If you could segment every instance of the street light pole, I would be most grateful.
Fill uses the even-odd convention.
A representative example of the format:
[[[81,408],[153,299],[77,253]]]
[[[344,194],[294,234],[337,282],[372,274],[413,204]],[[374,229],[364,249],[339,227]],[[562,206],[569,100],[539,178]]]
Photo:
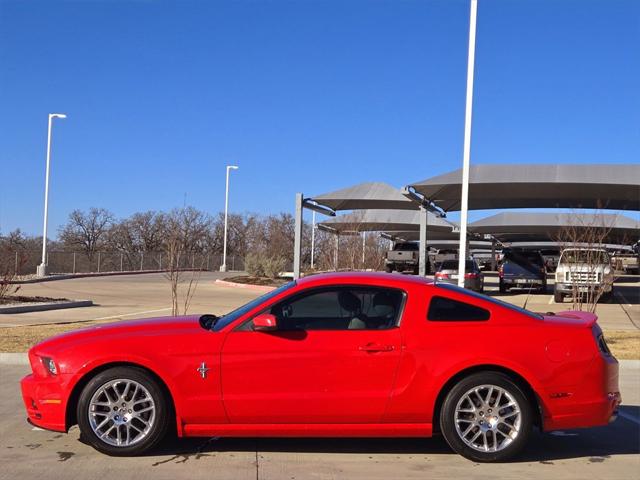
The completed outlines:
[[[226,180],[225,203],[224,226],[223,251],[223,260],[220,269],[221,272],[226,272],[227,270],[226,262],[227,244],[228,218],[228,207],[229,185],[229,178],[230,170],[236,170],[240,167],[232,165],[228,165],[226,168]]]
[[[312,210],[312,222],[311,243],[311,269],[315,268],[315,241],[316,219],[316,212]]]
[[[465,272],[467,249],[468,197],[470,158],[473,93],[474,69],[476,34],[477,0],[471,0],[470,11],[467,78],[466,101],[464,135],[462,181],[461,204],[460,231],[458,269],[458,286],[464,287],[465,281]]]
[[[63,119],[67,117],[65,114],[54,113],[48,115],[48,127],[47,148],[46,163],[45,186],[44,211],[43,234],[42,259],[40,264],[37,268],[37,277],[43,277],[47,275],[47,251],[46,253],[47,241],[48,213],[49,178],[50,174],[51,137],[52,139],[52,124],[53,118],[59,118]]]

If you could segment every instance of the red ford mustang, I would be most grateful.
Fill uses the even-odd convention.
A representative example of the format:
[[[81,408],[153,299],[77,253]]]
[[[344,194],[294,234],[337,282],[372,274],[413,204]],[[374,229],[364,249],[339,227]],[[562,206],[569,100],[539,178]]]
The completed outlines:
[[[221,317],[212,316],[151,319],[97,326],[57,336],[33,347],[29,353],[33,373],[22,379],[22,392],[30,423],[62,433],[77,423],[84,438],[100,451],[114,455],[138,454],[156,445],[174,423],[178,436],[279,437],[427,437],[440,432],[455,451],[475,461],[502,461],[516,454],[525,444],[534,425],[544,431],[604,425],[615,418],[619,404],[618,363],[609,351],[593,314],[577,312],[541,315],[450,285],[435,285],[425,279],[391,274],[346,273],[313,276],[285,285]]]

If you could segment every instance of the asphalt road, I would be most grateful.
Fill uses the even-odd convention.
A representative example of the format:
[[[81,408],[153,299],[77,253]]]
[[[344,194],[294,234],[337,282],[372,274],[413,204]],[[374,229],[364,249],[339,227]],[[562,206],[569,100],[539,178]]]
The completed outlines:
[[[121,480],[147,478],[155,480],[181,478],[196,479],[336,479],[340,478],[357,479],[510,478],[561,479],[640,479],[640,361],[625,361],[621,367],[621,387],[624,405],[621,415],[616,422],[606,427],[542,434],[536,433],[523,455],[512,463],[494,465],[473,463],[451,452],[441,438],[418,439],[193,439],[168,441],[158,450],[147,456],[135,458],[111,458],[98,453],[78,440],[78,431],[75,427],[68,435],[35,429],[26,423],[18,385],[19,378],[27,372],[28,366],[0,366],[0,479],[116,479]]]
[[[136,275],[79,278],[23,285],[20,293],[24,295],[35,295],[74,299],[92,299],[95,305],[90,307],[41,312],[0,315],[0,327],[79,321],[92,319],[107,320],[129,319],[168,315],[170,311],[170,297],[169,284],[163,274],[142,274]],[[625,276],[617,279],[615,287],[616,294],[615,303],[598,305],[599,324],[605,329],[634,331],[640,328],[640,276]],[[231,275],[207,271],[200,278],[189,312],[223,314],[259,295],[256,291],[226,287],[215,284],[215,279]],[[558,305],[553,300],[553,281],[550,277],[547,292],[541,293],[514,290],[507,294],[498,294],[497,277],[495,273],[486,275],[486,293],[519,306],[526,304],[529,309],[540,312],[568,310],[572,306],[570,300]]]

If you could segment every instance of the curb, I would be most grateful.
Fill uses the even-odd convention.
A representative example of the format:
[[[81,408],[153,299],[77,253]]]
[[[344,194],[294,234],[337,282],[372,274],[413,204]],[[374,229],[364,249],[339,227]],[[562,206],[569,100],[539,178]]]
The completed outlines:
[[[28,353],[12,353],[0,352],[0,365],[29,365]]]
[[[23,280],[11,281],[10,284],[29,284],[47,282],[60,280],[75,279],[80,278],[113,276],[146,274],[157,273],[163,273],[168,270],[143,270],[141,271],[122,271],[98,273],[97,272],[91,273],[63,274],[58,275],[54,274],[48,277]],[[188,269],[185,271],[192,271]]]
[[[90,300],[79,300],[77,301],[34,304],[16,306],[0,307],[0,315],[5,314],[25,313],[72,308],[92,306],[93,302]]]
[[[215,283],[222,286],[238,288],[257,291],[262,292],[268,292],[272,291],[277,287],[262,285],[256,285],[239,283],[227,281],[226,280],[216,279]]]

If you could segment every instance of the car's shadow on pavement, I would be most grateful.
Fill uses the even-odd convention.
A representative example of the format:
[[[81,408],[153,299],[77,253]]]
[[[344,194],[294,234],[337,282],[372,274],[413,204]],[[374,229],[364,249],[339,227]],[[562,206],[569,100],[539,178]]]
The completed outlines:
[[[446,454],[455,455],[441,436],[426,439],[406,438],[221,438],[214,437],[178,439],[174,437],[166,440],[159,447],[148,453],[149,456],[173,456],[168,460],[187,461],[190,457],[199,458],[215,452],[280,452],[295,453],[378,454],[415,455]],[[589,462],[600,463],[615,455],[625,455],[640,454],[640,424],[636,422],[640,414],[640,406],[623,406],[620,411],[628,418],[622,417],[609,426],[547,433],[533,432],[526,448],[513,462],[538,462],[546,464],[558,460],[587,457]],[[627,417],[636,418],[635,422]]]

